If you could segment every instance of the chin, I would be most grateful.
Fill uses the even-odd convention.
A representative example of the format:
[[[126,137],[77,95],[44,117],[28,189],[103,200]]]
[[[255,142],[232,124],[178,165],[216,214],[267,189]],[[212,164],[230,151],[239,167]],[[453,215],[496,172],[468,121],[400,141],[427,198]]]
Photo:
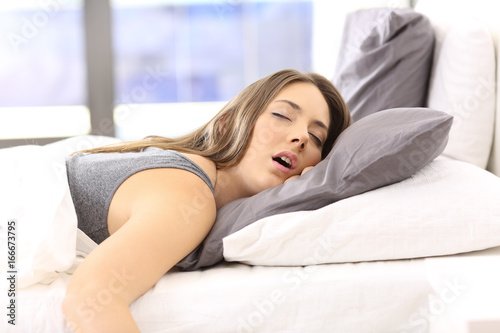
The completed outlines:
[[[273,174],[273,175],[266,177],[261,177],[263,176],[253,178],[253,182],[249,179],[247,180],[248,192],[248,196],[252,196],[261,192],[268,189],[276,187],[283,184],[285,179]]]

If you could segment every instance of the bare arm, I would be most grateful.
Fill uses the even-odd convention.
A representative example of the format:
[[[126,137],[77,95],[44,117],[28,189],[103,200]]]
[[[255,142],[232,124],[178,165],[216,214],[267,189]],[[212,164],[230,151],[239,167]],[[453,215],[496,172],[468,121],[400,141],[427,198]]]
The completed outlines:
[[[199,177],[184,170],[172,169],[155,169],[141,172],[133,176],[142,185],[136,191],[128,220],[122,227],[102,243],[84,260],[70,280],[63,305],[63,310],[69,323],[76,332],[140,332],[129,310],[130,303],[150,289],[167,271],[199,245],[207,234],[214,223],[216,211],[211,191]],[[204,195],[205,201],[193,201],[195,193]]]

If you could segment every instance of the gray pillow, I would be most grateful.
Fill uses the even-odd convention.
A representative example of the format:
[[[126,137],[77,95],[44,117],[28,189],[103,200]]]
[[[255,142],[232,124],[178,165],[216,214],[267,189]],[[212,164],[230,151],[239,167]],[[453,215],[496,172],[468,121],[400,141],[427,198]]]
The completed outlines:
[[[175,266],[185,270],[190,270],[213,265],[223,260],[223,238],[264,217],[288,212],[317,209],[339,200],[403,180],[415,173],[439,155],[445,147],[452,122],[452,117],[446,113],[425,108],[400,108],[377,112],[360,120],[349,127],[339,136],[327,157],[311,170],[300,177],[277,187],[266,190],[254,196],[233,201],[218,210],[215,224],[207,237],[199,247]]]
[[[426,96],[432,61],[434,42],[434,34],[430,22],[425,16],[410,9],[377,8],[357,11],[349,14],[346,18],[339,54],[336,65],[335,73],[332,81],[339,90],[350,109],[354,121],[378,111],[398,107],[420,107],[425,106]]]

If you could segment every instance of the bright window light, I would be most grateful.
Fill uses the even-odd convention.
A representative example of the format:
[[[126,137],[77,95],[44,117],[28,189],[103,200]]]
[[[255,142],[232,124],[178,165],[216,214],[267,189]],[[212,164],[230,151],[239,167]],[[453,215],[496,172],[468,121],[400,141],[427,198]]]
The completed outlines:
[[[114,118],[117,137],[123,140],[136,140],[151,135],[156,135],[173,138],[182,135],[186,134],[198,128],[208,122],[225,104],[225,102],[199,102],[195,103],[171,103],[151,104],[119,105],[114,109]]]
[[[312,0],[222,0],[218,1],[196,0],[112,0],[113,50],[115,66],[115,135],[122,140],[134,140],[150,135],[174,137],[188,133],[210,120],[223,105],[245,87],[264,76],[285,68],[294,68],[300,71],[309,71],[311,67],[312,19]]]
[[[90,114],[88,108],[84,106],[54,106],[50,107],[16,107],[0,108],[0,139],[38,138],[53,137],[65,137],[88,134],[90,131]]]

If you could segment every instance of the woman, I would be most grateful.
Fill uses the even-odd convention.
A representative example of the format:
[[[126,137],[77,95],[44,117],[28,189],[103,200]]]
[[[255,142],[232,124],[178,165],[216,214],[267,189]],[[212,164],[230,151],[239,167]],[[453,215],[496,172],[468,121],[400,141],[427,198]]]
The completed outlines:
[[[157,137],[84,151],[68,158],[68,178],[79,221],[79,227],[100,244],[80,265],[69,282],[63,306],[67,320],[76,332],[139,332],[129,310],[129,304],[148,290],[170,269],[198,246],[209,232],[215,220],[217,209],[236,199],[250,196],[299,176],[327,155],[337,137],[351,122],[349,110],[335,87],[325,78],[316,74],[302,74],[293,70],[283,70],[262,79],[249,86],[228,103],[210,122],[198,130],[175,140]],[[101,201],[88,203],[93,197]],[[108,186],[109,181],[115,183],[115,188]]]

